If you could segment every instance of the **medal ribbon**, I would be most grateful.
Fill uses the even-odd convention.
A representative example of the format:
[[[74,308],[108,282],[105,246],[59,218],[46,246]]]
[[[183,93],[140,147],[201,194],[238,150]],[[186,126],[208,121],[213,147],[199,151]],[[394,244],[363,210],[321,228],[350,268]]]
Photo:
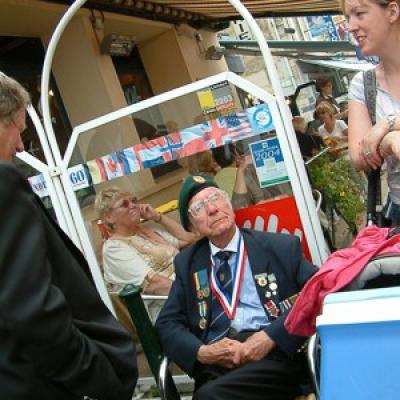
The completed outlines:
[[[216,298],[218,299],[226,314],[230,320],[234,319],[240,295],[241,284],[242,284],[244,270],[247,257],[247,253],[241,235],[240,237],[237,249],[235,264],[232,273],[232,299],[230,296],[223,288],[216,276],[216,270],[215,263],[211,255],[211,265],[212,265],[210,277],[212,291]]]

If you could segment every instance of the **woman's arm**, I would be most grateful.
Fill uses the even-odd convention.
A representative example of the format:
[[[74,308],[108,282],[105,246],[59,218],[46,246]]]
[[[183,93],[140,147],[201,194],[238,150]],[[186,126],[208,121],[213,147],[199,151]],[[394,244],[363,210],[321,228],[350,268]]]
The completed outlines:
[[[183,226],[171,218],[154,210],[154,208],[148,204],[141,204],[141,217],[147,220],[151,220],[162,225],[167,231],[169,233],[178,239],[178,247],[181,248],[186,246],[190,244],[196,240],[196,236],[194,233],[186,231]]]
[[[367,170],[369,169],[368,164],[363,153],[361,151],[361,144],[367,132],[371,129],[372,125],[370,119],[367,108],[364,104],[355,100],[349,100],[349,106],[348,135],[349,151],[350,157],[355,166],[360,169]]]

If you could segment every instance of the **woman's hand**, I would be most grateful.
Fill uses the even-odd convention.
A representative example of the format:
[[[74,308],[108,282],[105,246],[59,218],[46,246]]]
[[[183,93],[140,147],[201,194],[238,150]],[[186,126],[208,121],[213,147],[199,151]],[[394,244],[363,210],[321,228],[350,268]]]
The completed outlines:
[[[141,217],[142,218],[146,220],[152,220],[156,222],[159,222],[161,214],[157,211],[149,204],[141,204],[139,205],[140,209],[140,213]]]
[[[385,136],[381,142],[379,147],[379,151],[382,158],[385,158],[390,155],[394,155],[396,158],[400,160],[400,131],[392,131]]]
[[[375,169],[379,168],[382,165],[383,161],[379,148],[381,142],[386,136],[388,132],[387,122],[383,119],[375,124],[370,130],[360,143],[360,156],[370,168]]]

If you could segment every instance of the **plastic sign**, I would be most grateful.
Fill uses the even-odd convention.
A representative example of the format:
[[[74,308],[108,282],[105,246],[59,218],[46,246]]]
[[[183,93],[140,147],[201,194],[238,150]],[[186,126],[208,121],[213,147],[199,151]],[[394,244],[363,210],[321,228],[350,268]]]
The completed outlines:
[[[296,235],[300,239],[305,257],[311,261],[311,256],[295,200],[294,196],[289,196],[277,200],[273,200],[262,203],[246,208],[235,210],[237,226],[252,229],[276,233],[291,234]]]
[[[250,151],[251,153],[259,182],[260,187],[263,188],[281,183],[288,182],[289,180],[282,153],[279,144],[278,139],[275,137],[266,139],[249,144]]]

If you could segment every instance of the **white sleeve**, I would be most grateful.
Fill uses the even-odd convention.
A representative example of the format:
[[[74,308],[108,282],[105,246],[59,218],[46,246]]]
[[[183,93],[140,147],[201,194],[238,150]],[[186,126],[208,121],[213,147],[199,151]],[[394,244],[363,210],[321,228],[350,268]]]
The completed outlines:
[[[337,122],[340,129],[342,131],[348,128],[347,123],[346,125],[345,121],[341,120],[338,120]]]
[[[363,74],[362,72],[358,72],[354,77],[351,82],[348,95],[348,99],[351,100],[355,100],[364,104],[365,104],[364,82],[363,78]]]
[[[143,284],[145,278],[152,270],[148,262],[138,251],[128,244],[123,242],[110,240],[105,243],[103,251],[103,257],[104,277],[107,282],[118,284],[126,284],[130,283],[139,286]]]

